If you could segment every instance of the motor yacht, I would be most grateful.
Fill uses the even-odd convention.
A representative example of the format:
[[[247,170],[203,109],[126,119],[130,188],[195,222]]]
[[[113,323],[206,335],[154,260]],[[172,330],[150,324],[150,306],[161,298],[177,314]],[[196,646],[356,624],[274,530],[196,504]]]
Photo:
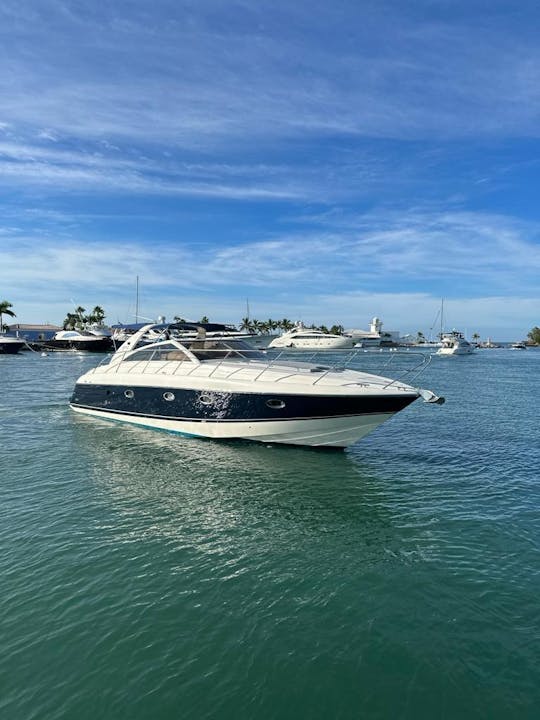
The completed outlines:
[[[63,330],[55,333],[52,339],[41,341],[38,344],[41,350],[59,351],[100,352],[110,352],[113,348],[113,344],[110,335],[94,332],[90,330]]]
[[[522,341],[517,341],[519,342],[512,343],[510,347],[512,348],[510,349],[521,350],[526,350],[527,348],[526,344]]]
[[[307,328],[300,324],[292,329],[273,339],[268,346],[270,348],[291,348],[309,350],[320,350],[324,349],[329,350],[344,349],[353,347],[353,340],[349,337],[342,335],[327,333],[317,330]]]
[[[193,436],[218,439],[245,439],[263,442],[343,448],[352,444],[421,396],[426,402],[441,403],[445,401],[431,392],[398,381],[348,368],[297,361],[250,348],[242,340],[225,338],[207,338],[204,328],[193,326],[198,334],[193,338],[180,338],[174,324],[164,327],[147,325],[129,338],[111,358],[87,372],[77,380],[70,404],[75,411],[100,418],[123,421],[141,426]],[[159,331],[159,337],[152,343],[140,345],[150,331]]]
[[[2,332],[0,335],[0,354],[16,354],[25,346],[26,342],[24,339],[16,336],[7,334]]]
[[[475,351],[475,347],[465,339],[464,334],[453,329],[451,332],[441,333],[441,345],[435,354],[440,355],[466,355],[471,354]]]

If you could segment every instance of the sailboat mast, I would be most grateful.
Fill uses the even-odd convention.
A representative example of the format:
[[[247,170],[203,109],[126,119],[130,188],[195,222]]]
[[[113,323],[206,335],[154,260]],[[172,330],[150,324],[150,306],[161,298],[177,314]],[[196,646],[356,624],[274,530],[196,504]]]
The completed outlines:
[[[138,323],[139,305],[139,277],[137,274],[136,279],[136,299],[135,318],[135,322]]]
[[[444,314],[444,298],[442,298],[441,301],[441,323],[440,334],[441,338],[444,330],[444,320],[443,322]]]

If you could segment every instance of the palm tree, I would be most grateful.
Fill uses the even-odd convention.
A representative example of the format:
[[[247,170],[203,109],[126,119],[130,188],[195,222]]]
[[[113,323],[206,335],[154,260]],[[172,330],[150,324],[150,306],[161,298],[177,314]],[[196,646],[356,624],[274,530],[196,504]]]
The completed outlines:
[[[205,324],[209,323],[209,320],[207,316],[205,315],[204,315],[199,322],[201,323],[205,323]]]
[[[87,322],[88,318],[85,317],[84,313],[86,312],[84,308],[82,306],[78,306],[75,310],[75,315],[78,317],[76,325],[78,329],[82,329],[83,328],[85,323]]]
[[[10,308],[14,306],[8,301],[5,300],[0,302],[0,332],[4,331],[3,330],[3,325],[2,316],[7,315],[11,317],[16,317],[16,315]]]
[[[74,330],[77,325],[80,322],[80,318],[77,314],[68,312],[63,322],[63,330]]]
[[[249,317],[245,317],[241,319],[240,329],[243,330],[248,331],[252,330],[252,323]]]
[[[290,320],[286,318],[284,318],[279,322],[279,326],[285,331],[291,330],[294,327],[294,323]]]
[[[95,323],[98,325],[102,325],[103,321],[106,316],[104,310],[99,306],[95,306],[88,318],[87,318],[89,322]]]

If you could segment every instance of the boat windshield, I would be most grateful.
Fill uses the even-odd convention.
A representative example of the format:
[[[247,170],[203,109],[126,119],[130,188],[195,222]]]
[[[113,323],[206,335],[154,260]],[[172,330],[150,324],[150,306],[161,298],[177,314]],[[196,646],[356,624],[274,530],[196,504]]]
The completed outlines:
[[[168,342],[157,345],[150,345],[141,347],[128,354],[124,361],[132,362],[145,361],[155,361],[178,360],[176,361],[190,360],[189,356],[173,343]],[[122,355],[122,348],[117,352]]]
[[[182,343],[201,361],[206,360],[231,358],[254,359],[265,359],[265,354],[259,350],[255,350],[248,344],[241,340],[235,339],[221,339],[214,338],[210,339],[203,339],[183,340]]]
[[[200,361],[219,359],[241,358],[245,360],[256,359],[265,359],[264,353],[259,350],[255,350],[241,340],[199,339],[183,339],[179,341],[187,349]],[[192,361],[192,358],[173,342],[160,342],[162,343],[144,346],[130,353],[124,360],[129,362],[148,361]]]

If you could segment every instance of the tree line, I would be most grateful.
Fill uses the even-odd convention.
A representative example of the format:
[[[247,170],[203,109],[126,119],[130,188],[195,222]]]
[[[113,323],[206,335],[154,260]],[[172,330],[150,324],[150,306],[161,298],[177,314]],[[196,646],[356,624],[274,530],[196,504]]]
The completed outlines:
[[[240,330],[257,334],[272,333],[278,330],[284,331],[288,331],[292,329],[300,323],[299,321],[294,322],[286,318],[279,320],[270,319],[263,321],[247,317],[241,319]],[[314,324],[303,326],[309,329],[318,330],[325,333],[338,334],[343,334],[344,330],[343,325],[335,324],[329,328],[324,325],[318,326]],[[174,316],[173,322],[189,322],[185,318],[178,316]],[[208,323],[210,322],[207,316],[203,316],[198,322],[203,323]]]
[[[240,329],[250,332],[261,333],[271,333],[278,330],[285,331],[289,331],[299,324],[299,321],[294,322],[286,318],[279,320],[270,319],[263,321],[246,317],[241,320]],[[343,334],[344,330],[343,325],[335,324],[329,328],[325,325],[319,325],[312,324],[303,326],[309,329],[317,330],[327,334]]]
[[[93,325],[101,326],[106,316],[104,310],[99,306],[95,306],[93,310],[87,313],[85,308],[78,306],[74,312],[68,312],[63,322],[63,326],[64,330],[84,329],[86,326]]]
[[[73,312],[68,312],[63,322],[63,329],[81,329],[88,325],[102,325],[106,315],[101,306],[95,306],[92,311],[86,313],[86,309],[80,306]],[[278,330],[285,331],[291,330],[298,323],[285,318],[279,320],[269,319],[265,321],[244,317],[241,322],[240,329],[250,332],[261,333],[271,333]],[[3,299],[0,303],[0,332],[9,328],[3,324],[3,316],[16,317],[16,313],[12,309],[14,304]],[[334,324],[329,329],[326,325],[317,326],[313,324],[304,327],[326,333],[337,334],[343,334],[345,328],[340,324]],[[540,327],[536,326],[527,334],[528,342],[534,345],[540,345]],[[417,331],[418,340],[425,340],[423,332]],[[183,318],[176,316],[172,319],[176,322],[186,322]],[[203,316],[199,322],[208,323],[208,316]],[[478,339],[479,335],[475,333],[472,339]]]

